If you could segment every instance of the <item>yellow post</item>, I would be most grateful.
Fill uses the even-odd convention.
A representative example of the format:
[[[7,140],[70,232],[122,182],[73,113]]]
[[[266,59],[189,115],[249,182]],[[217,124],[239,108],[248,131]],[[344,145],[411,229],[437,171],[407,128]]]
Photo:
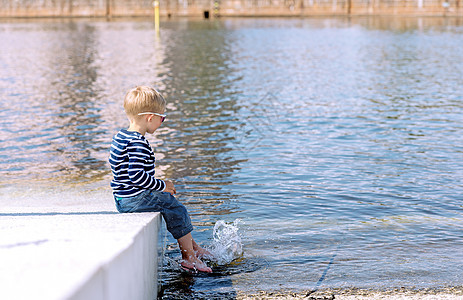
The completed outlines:
[[[159,33],[159,1],[155,0],[153,3],[154,7],[154,13],[155,29],[156,33]]]

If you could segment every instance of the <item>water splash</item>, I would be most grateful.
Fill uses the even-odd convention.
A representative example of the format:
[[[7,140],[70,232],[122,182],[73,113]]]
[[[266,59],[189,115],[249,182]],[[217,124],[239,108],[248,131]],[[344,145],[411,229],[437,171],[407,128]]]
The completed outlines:
[[[241,238],[238,232],[238,225],[241,220],[237,219],[232,223],[227,223],[221,220],[217,221],[214,227],[213,232],[213,243],[208,249],[212,254],[213,257],[209,259],[215,263],[219,265],[229,264],[235,259],[241,256],[243,253]]]

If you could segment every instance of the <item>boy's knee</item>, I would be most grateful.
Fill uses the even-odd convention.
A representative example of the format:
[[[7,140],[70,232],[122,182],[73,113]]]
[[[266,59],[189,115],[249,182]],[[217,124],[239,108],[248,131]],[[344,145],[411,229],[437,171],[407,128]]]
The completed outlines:
[[[186,210],[185,206],[176,198],[170,194],[168,192],[166,196],[167,197],[165,202],[166,204],[166,208],[175,208],[180,207]]]

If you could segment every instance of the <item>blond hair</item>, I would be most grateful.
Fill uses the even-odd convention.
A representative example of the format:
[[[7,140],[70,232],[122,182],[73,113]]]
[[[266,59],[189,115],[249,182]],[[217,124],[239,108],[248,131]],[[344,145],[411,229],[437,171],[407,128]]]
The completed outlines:
[[[166,107],[166,102],[162,95],[152,87],[144,86],[138,86],[128,91],[124,99],[124,109],[127,115],[133,117],[137,116],[140,113],[146,112],[150,112],[163,113]]]

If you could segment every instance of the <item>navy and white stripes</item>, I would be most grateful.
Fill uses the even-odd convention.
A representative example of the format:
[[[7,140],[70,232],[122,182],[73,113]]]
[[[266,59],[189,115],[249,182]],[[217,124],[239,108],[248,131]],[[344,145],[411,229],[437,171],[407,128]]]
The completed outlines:
[[[154,178],[155,170],[155,158],[151,147],[145,137],[139,133],[121,129],[113,138],[110,151],[109,161],[113,175],[113,179],[111,182],[111,186],[116,197],[131,197],[139,194],[145,190],[150,189],[160,191],[165,190],[165,182],[159,179]]]

